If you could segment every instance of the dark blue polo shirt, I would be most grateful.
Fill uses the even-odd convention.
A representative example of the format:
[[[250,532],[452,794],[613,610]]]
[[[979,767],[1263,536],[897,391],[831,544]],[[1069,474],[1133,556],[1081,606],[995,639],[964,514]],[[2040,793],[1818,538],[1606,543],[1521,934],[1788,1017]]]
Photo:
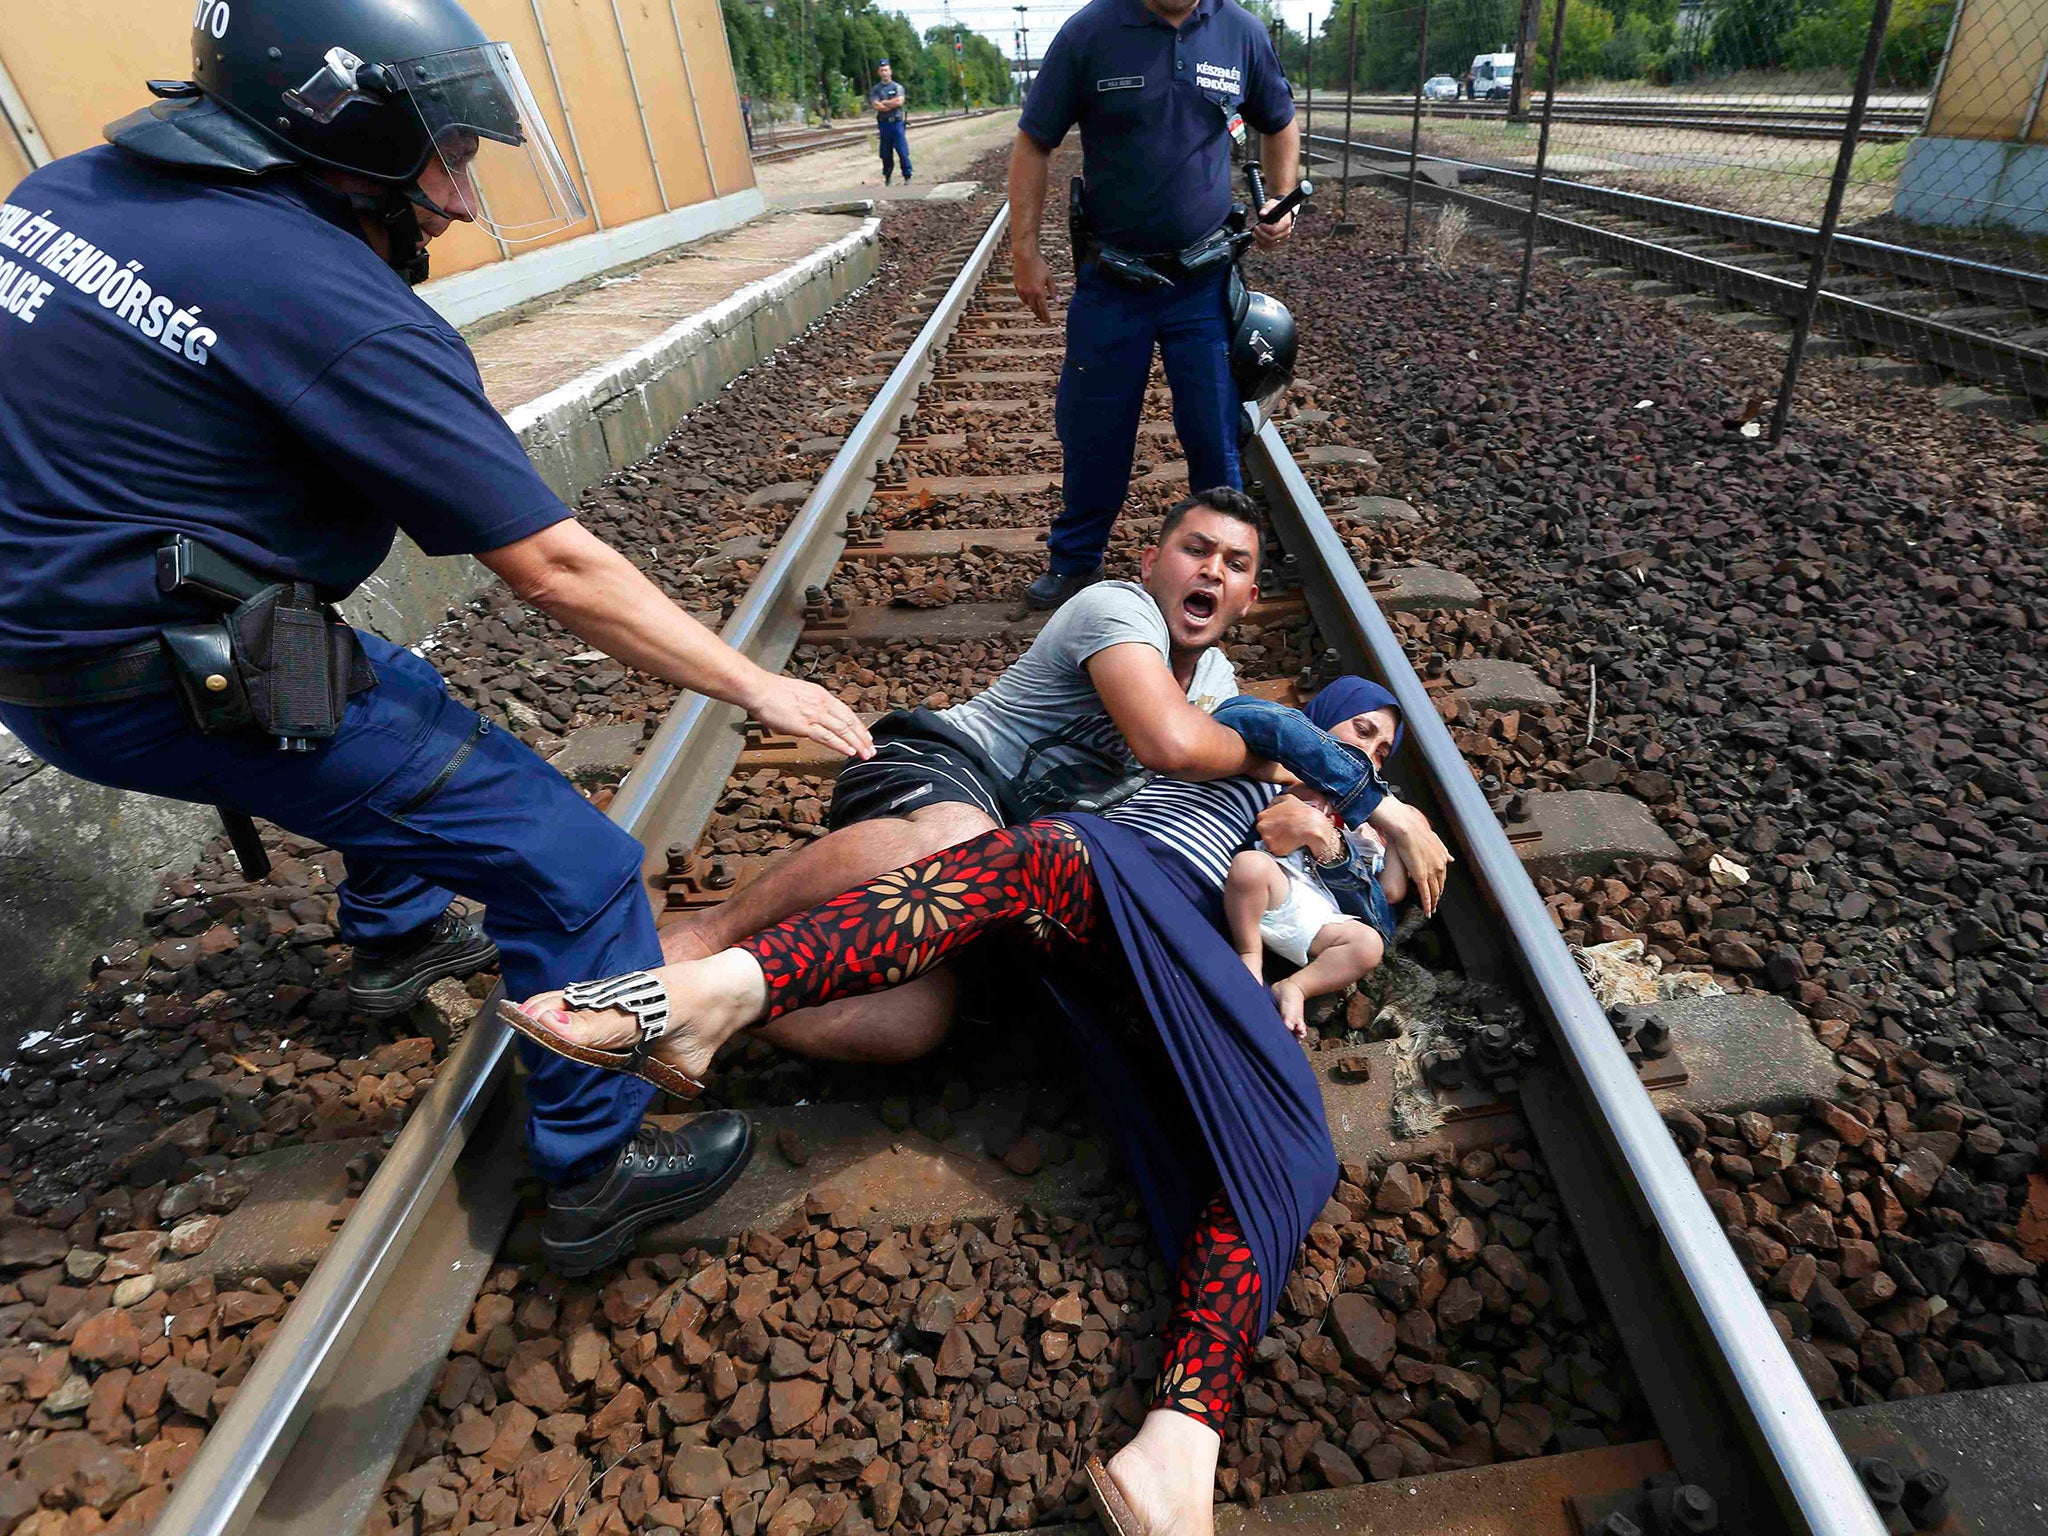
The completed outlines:
[[[1177,29],[1135,0],[1093,0],[1061,26],[1030,89],[1019,127],[1049,151],[1078,123],[1083,147],[1086,203],[1092,229],[1104,242],[1144,254],[1178,250],[1216,230],[1233,201],[1230,121],[1237,116],[1262,133],[1278,132],[1294,119],[1291,95],[1263,25],[1233,0],[1202,0]]]
[[[886,83],[877,82],[871,89],[870,101],[878,106],[893,99],[895,106],[890,110],[878,111],[876,115],[879,124],[903,120],[905,95],[901,82],[893,81]]]
[[[178,177],[105,145],[58,161],[28,176],[0,206],[0,667],[28,667],[140,640],[165,623],[205,615],[204,606],[163,601],[154,588],[154,550],[168,532],[186,532],[262,573],[310,581],[332,601],[374,572],[401,527],[432,555],[479,552],[509,544],[571,515],[534,471],[513,434],[485,397],[470,349],[362,241],[344,198],[295,174],[234,183]]]

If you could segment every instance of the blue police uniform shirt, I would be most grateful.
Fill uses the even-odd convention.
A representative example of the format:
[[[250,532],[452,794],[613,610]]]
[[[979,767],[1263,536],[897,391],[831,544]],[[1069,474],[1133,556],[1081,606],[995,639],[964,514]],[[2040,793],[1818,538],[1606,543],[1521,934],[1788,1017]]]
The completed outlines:
[[[401,527],[430,555],[482,552],[508,544],[572,515],[534,471],[515,436],[487,400],[468,345],[363,242],[345,198],[297,174],[242,181],[184,178],[102,145],[34,171],[0,206],[0,668],[40,666],[143,640],[164,624],[208,615],[205,604],[158,596],[153,553],[168,533],[185,532],[257,571],[312,583],[328,601],[347,594],[377,568]]]
[[[870,101],[878,106],[893,99],[895,103],[893,109],[877,112],[878,123],[903,121],[904,90],[899,82],[892,81],[887,83],[878,82],[870,91]]]
[[[1180,250],[1218,229],[1231,206],[1231,120],[1238,115],[1262,133],[1278,132],[1294,119],[1291,95],[1263,25],[1233,0],[1202,0],[1177,29],[1135,0],[1094,0],[1064,23],[1050,45],[1023,109],[1019,128],[1044,149],[1054,149],[1076,124],[1082,136],[1086,206],[1092,231],[1105,243],[1146,254]]]

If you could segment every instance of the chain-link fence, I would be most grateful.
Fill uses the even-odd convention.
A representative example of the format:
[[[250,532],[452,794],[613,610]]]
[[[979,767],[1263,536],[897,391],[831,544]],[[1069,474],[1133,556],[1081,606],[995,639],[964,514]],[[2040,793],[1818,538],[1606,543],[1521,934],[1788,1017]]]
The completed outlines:
[[[2041,0],[1561,0],[1342,0],[1293,63],[1312,156],[1323,176],[1368,177],[1405,199],[1464,206],[1472,217],[1749,307],[1790,333],[1787,376],[1772,434],[1781,431],[1802,356],[1826,351],[1896,375],[1998,392],[1958,398],[2021,415],[2048,402],[2048,5]]]

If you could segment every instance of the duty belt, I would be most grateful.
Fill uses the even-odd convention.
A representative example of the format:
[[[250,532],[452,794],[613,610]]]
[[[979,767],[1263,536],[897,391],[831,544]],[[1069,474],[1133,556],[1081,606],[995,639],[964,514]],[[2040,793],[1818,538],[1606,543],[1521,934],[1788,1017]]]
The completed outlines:
[[[1221,229],[1178,251],[1143,254],[1131,252],[1096,239],[1092,234],[1083,233],[1077,259],[1082,264],[1092,259],[1104,275],[1127,286],[1142,288],[1164,288],[1228,265],[1233,255],[1227,229]]]
[[[119,702],[171,691],[174,685],[169,661],[161,641],[153,639],[84,661],[36,670],[0,669],[0,703],[39,708],[65,707]]]

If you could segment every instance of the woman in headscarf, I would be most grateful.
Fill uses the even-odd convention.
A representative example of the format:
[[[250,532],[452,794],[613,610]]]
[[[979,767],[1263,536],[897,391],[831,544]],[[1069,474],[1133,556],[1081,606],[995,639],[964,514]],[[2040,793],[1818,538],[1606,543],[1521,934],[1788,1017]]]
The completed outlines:
[[[1318,790],[1299,784],[1286,793],[1328,813],[1329,825],[1317,829],[1315,839],[1290,853],[1277,854],[1262,846],[1246,847],[1233,858],[1222,895],[1230,940],[1253,977],[1263,982],[1267,951],[1279,955],[1296,969],[1272,984],[1273,997],[1291,1033],[1304,1042],[1308,1039],[1307,1004],[1317,998],[1345,990],[1378,966],[1396,937],[1392,907],[1406,891],[1406,875],[1399,860],[1367,825],[1349,829]],[[1311,722],[1327,732],[1353,729],[1352,722],[1380,708],[1375,685],[1347,676],[1318,694],[1305,712]],[[1346,838],[1359,865],[1353,878],[1346,878]],[[1398,749],[1401,729],[1396,723],[1392,743]]]
[[[1283,789],[1243,777],[1198,784],[1159,779],[1102,816],[1068,813],[985,834],[848,891],[707,959],[582,985],[503,1007],[508,1024],[552,1050],[593,1065],[635,1072],[682,1098],[696,1094],[720,1044],[741,1030],[793,1010],[902,984],[976,940],[999,931],[1021,940],[1047,963],[1041,975],[1070,1021],[1080,1065],[1119,1139],[1164,1251],[1178,1254],[1176,1286],[1153,1405],[1136,1437],[1105,1465],[1092,1457],[1087,1469],[1102,1518],[1120,1535],[1211,1532],[1214,1479],[1222,1433],[1302,1239],[1336,1186],[1338,1170],[1316,1077],[1265,987],[1251,977],[1223,932],[1220,896],[1230,864]],[[1377,775],[1402,730],[1393,696],[1365,679],[1343,678],[1318,694],[1309,714],[1329,730],[1305,745],[1370,764],[1370,792],[1341,796],[1349,814],[1362,820],[1385,791]],[[1311,731],[1299,715],[1263,700],[1235,699],[1217,712],[1258,718],[1269,740]],[[1309,806],[1284,818],[1303,847],[1330,818]],[[1364,885],[1347,845],[1332,884]]]

